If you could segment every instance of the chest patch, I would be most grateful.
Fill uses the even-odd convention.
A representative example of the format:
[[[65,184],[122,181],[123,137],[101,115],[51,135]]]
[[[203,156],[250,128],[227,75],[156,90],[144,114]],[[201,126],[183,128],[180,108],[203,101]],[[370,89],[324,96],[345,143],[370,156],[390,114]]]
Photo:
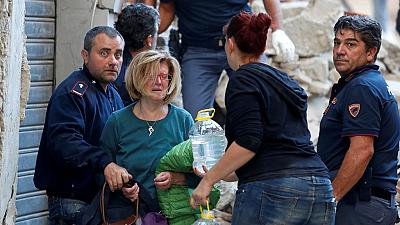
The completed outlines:
[[[350,114],[353,118],[357,117],[360,111],[360,106],[361,108],[360,104],[352,104],[348,106],[348,109]]]
[[[88,86],[85,82],[81,81],[78,81],[73,87],[71,90],[71,93],[75,94],[82,97],[86,91],[88,87]]]

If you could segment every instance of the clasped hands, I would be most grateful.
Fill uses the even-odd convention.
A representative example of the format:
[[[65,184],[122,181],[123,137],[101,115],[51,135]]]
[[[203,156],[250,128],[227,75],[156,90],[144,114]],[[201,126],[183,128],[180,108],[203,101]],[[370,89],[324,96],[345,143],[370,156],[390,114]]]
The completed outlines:
[[[105,179],[109,186],[111,191],[122,190],[123,195],[129,199],[133,202],[138,198],[140,189],[137,183],[130,183],[130,181],[133,177],[126,169],[114,163],[110,163],[105,167],[104,172]],[[154,182],[156,187],[162,190],[168,189],[174,184],[184,184],[185,179],[184,174],[170,172],[166,172],[162,172],[155,177]]]
[[[108,184],[111,191],[113,192],[116,190],[122,190],[123,195],[131,201],[134,202],[138,197],[140,189],[137,184],[138,183],[130,183],[130,182],[133,177],[126,169],[112,162],[106,166],[104,170],[104,174],[106,181]]]

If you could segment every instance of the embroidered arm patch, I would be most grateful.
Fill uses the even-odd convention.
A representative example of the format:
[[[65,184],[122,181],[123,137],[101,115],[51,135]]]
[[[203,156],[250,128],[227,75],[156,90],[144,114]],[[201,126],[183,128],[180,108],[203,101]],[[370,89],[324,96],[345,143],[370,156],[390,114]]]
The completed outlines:
[[[86,91],[88,87],[88,86],[85,82],[81,81],[78,81],[73,87],[71,91],[71,93],[75,94],[82,97]]]

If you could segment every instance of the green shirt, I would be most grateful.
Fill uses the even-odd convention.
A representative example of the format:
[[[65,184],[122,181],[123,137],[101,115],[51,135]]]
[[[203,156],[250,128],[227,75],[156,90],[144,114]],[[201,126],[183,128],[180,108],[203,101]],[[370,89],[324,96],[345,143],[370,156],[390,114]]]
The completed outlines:
[[[156,191],[154,183],[155,171],[161,158],[173,147],[189,138],[188,133],[194,122],[190,114],[186,111],[171,104],[168,105],[169,110],[167,115],[164,119],[156,121],[145,121],[136,117],[132,111],[133,108],[136,103],[134,103],[112,114],[109,118],[103,130],[100,140],[100,146],[112,154],[117,164],[127,169],[130,174],[147,189],[154,199],[156,199]],[[149,137],[149,125],[152,125],[154,131]]]

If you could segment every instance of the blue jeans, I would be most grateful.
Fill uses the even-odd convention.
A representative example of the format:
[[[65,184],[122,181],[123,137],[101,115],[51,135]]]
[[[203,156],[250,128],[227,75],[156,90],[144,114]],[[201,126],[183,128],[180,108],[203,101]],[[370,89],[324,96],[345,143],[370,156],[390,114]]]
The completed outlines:
[[[51,196],[49,196],[48,199],[49,221],[49,225],[71,225],[76,224],[76,216],[80,209],[81,208],[87,205],[88,204],[84,202],[79,200],[72,199],[62,198]]]
[[[357,199],[355,203],[349,203],[344,199],[339,202],[337,207],[336,222],[337,225],[394,225],[397,217],[397,208],[396,210],[394,194],[391,201],[380,198],[373,196],[372,195],[370,201],[360,201]]]
[[[239,186],[236,195],[236,199],[233,211],[232,225],[246,224],[261,225],[333,225],[335,220],[335,210],[336,204],[333,198],[333,191],[331,183],[328,178],[310,176],[308,177],[294,177],[270,179],[246,183]]]
[[[188,47],[183,56],[181,64],[183,80],[182,90],[183,104],[185,109],[190,112],[193,118],[195,118],[199,110],[209,108],[213,106],[215,94],[219,79],[223,70],[226,70],[229,77],[233,72],[228,65],[225,52],[223,48],[218,50],[198,47]]]

